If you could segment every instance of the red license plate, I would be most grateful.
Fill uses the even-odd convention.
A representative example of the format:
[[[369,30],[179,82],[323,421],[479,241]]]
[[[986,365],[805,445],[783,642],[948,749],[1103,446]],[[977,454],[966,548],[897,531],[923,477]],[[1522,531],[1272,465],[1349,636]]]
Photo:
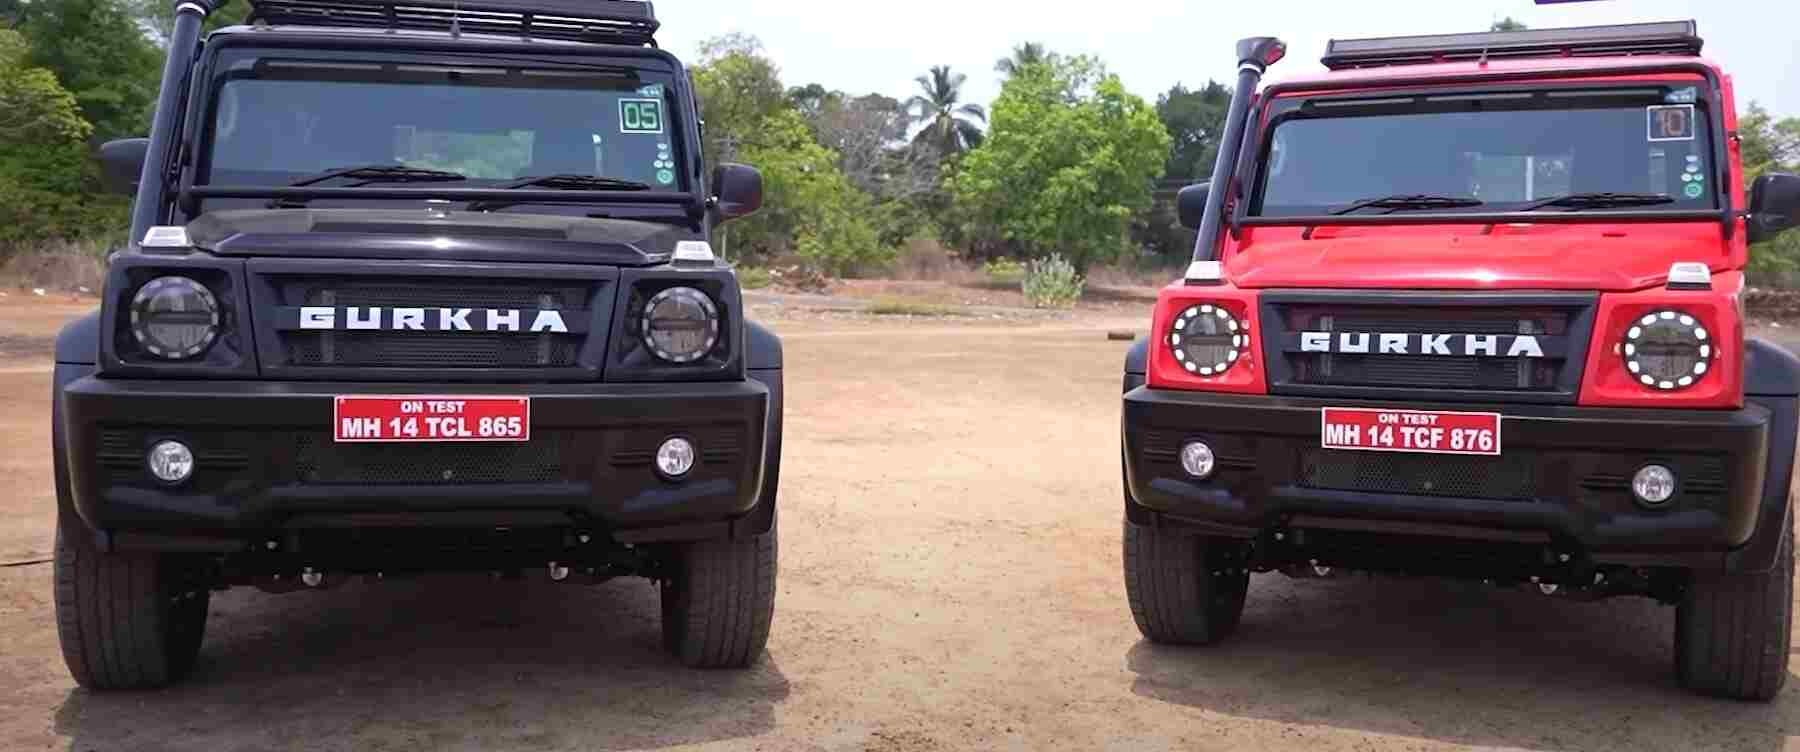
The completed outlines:
[[[1322,447],[1332,449],[1482,455],[1501,455],[1501,414],[1483,413],[1347,408],[1324,408],[1321,415]]]
[[[525,397],[458,396],[337,396],[334,401],[334,435],[337,442],[522,442],[530,439],[530,399]]]

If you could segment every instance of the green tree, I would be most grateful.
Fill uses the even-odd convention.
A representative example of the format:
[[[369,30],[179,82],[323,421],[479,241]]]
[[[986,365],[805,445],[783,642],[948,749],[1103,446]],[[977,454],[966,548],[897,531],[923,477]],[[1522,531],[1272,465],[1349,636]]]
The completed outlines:
[[[906,106],[916,122],[925,123],[926,127],[915,136],[915,142],[932,146],[945,158],[953,157],[980,145],[984,137],[981,125],[987,122],[987,112],[978,104],[961,102],[961,88],[966,81],[966,75],[952,72],[948,66],[933,66],[928,73],[915,78],[921,92],[907,100]]]
[[[1210,80],[1203,88],[1189,89],[1178,83],[1157,99],[1156,114],[1173,140],[1165,171],[1167,177],[1188,180],[1203,179],[1211,174],[1232,91],[1223,84]]]
[[[1491,24],[1489,31],[1498,32],[1524,31],[1530,28],[1523,23],[1516,20],[1508,16]]]
[[[57,238],[74,238],[113,232],[122,224],[124,204],[120,199],[99,195],[94,165],[88,157],[87,140],[94,129],[81,115],[76,97],[62,87],[48,69],[30,66],[27,41],[14,30],[0,29],[0,131],[8,135],[0,144],[0,246],[9,249]]]
[[[797,111],[784,109],[762,120],[752,137],[743,144],[743,159],[761,170],[765,182],[764,207],[756,214],[727,226],[737,253],[772,258],[793,254],[814,268],[836,277],[860,266],[886,262],[893,250],[881,246],[871,219],[874,210],[868,194],[856,189],[836,166],[837,154],[817,143]]]
[[[1152,184],[1163,172],[1172,141],[1150,105],[1127,91],[1116,76],[1105,74],[1094,59],[1075,57],[1027,69],[1006,80],[994,108],[992,126],[985,145],[967,154],[950,185],[960,218],[987,250],[1008,250],[1021,256],[1040,257],[1060,252],[1080,270],[1113,259],[1126,247],[1132,219],[1150,206]]]
[[[93,125],[95,137],[102,140],[142,134],[146,130],[159,82],[161,54],[146,35],[135,13],[120,0],[56,0],[52,2],[33,2],[19,31],[30,45],[26,65],[47,69],[75,98],[85,119]]]
[[[1028,41],[1014,46],[1009,56],[996,60],[995,71],[1009,77],[1029,66],[1049,64],[1057,57],[1044,43]]]
[[[756,36],[731,34],[704,41],[700,47],[700,59],[693,69],[693,77],[705,130],[703,147],[708,170],[720,162],[739,160],[742,147],[762,121],[787,107],[788,101],[775,64],[768,58]]]
[[[1746,186],[1760,175],[1772,172],[1800,173],[1800,118],[1776,118],[1753,101],[1739,119],[1740,152],[1745,172]],[[1789,230],[1770,240],[1751,246],[1749,273],[1761,283],[1789,281],[1800,271],[1800,230]]]
[[[177,3],[171,0],[131,0],[131,9],[144,25],[153,31],[157,44],[166,47],[167,39],[172,30]],[[229,0],[225,4],[209,15],[202,27],[204,33],[223,27],[245,23],[250,11],[248,0]]]

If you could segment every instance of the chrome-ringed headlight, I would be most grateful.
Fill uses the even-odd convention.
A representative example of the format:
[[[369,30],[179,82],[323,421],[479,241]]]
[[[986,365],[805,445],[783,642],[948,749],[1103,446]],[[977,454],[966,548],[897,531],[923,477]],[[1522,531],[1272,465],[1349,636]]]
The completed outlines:
[[[1649,313],[1636,320],[1625,333],[1621,348],[1626,367],[1632,377],[1647,387],[1664,391],[1672,391],[1687,388],[1698,382],[1708,371],[1716,350],[1711,334],[1696,317],[1679,310],[1665,309]]]
[[[679,286],[665,289],[650,298],[641,313],[641,337],[647,349],[658,358],[671,363],[684,364],[700,360],[711,352],[719,341],[720,323],[717,305],[702,291],[692,287]]]
[[[215,296],[204,284],[185,276],[164,276],[150,280],[138,289],[130,305],[130,328],[135,339],[146,352],[166,360],[183,360],[201,355],[218,339],[222,319],[220,307]]]
[[[1173,355],[1186,371],[1203,376],[1213,376],[1222,374],[1238,361],[1248,344],[1248,329],[1224,307],[1213,304],[1197,304],[1187,308],[1177,316],[1165,339]]]

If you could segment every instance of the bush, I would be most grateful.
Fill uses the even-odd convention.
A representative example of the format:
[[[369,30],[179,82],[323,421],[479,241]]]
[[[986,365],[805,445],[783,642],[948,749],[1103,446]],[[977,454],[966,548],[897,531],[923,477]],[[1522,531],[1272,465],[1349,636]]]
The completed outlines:
[[[1072,308],[1081,296],[1085,282],[1071,263],[1057,253],[1046,258],[1033,260],[1027,264],[1021,287],[1024,296],[1032,306],[1040,308]]]
[[[1007,285],[1022,284],[1026,274],[1025,265],[1015,260],[1002,258],[989,260],[982,268],[983,272],[991,282]]]
[[[771,273],[768,269],[757,267],[737,267],[735,271],[741,288],[748,290],[760,289],[768,286],[773,282]]]

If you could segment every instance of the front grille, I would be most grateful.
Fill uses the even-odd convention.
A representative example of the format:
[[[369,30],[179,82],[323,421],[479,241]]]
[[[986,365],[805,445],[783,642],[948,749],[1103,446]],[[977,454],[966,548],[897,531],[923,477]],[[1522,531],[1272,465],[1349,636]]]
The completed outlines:
[[[291,365],[309,367],[491,368],[570,367],[578,364],[582,338],[576,335],[548,334],[527,335],[454,332],[287,332],[283,338]]]
[[[1298,452],[1298,485],[1312,489],[1502,500],[1530,500],[1542,495],[1535,464],[1529,452],[1511,452],[1498,457],[1420,454],[1304,448]]]
[[[308,432],[294,435],[294,471],[299,481],[306,484],[413,485],[448,484],[546,483],[567,480],[561,434],[545,431],[535,433],[529,442],[335,443],[329,434]]]
[[[280,331],[275,334],[285,356],[284,366],[301,372],[340,368],[357,369],[389,368],[439,372],[472,369],[569,369],[583,367],[582,354],[589,336],[604,336],[604,328],[592,325],[586,333],[505,333],[413,331]],[[421,276],[344,276],[307,274],[274,276],[269,279],[279,306],[513,309],[524,311],[527,322],[535,310],[558,310],[566,321],[593,321],[597,281],[584,279],[571,281],[518,278],[471,279]]]
[[[1457,390],[1498,400],[1573,401],[1591,324],[1594,296],[1569,294],[1483,295],[1385,293],[1364,295],[1296,291],[1266,295],[1261,323],[1268,352],[1271,392],[1340,396],[1385,396],[1404,390]],[[1387,353],[1305,352],[1296,345],[1301,332],[1379,335],[1523,335],[1567,341],[1567,350],[1547,348],[1546,357],[1502,357],[1471,355],[1456,350],[1449,354],[1427,354],[1417,349]]]

